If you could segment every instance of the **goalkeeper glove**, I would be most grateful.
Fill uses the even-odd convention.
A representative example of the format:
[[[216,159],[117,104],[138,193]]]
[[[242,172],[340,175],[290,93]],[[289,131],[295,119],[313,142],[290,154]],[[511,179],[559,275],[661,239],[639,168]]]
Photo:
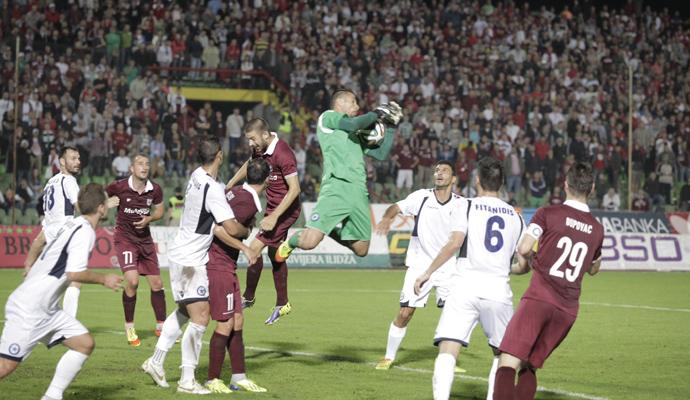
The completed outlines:
[[[402,109],[398,104],[394,102],[390,102],[378,106],[374,111],[378,115],[378,119],[390,125],[397,126],[402,118],[403,116]]]

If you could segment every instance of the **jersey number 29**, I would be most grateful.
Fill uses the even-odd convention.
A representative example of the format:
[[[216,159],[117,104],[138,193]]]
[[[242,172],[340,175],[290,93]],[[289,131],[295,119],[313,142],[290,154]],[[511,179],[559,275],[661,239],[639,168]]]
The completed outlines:
[[[579,275],[587,254],[588,248],[587,244],[580,242],[573,244],[572,240],[568,237],[564,236],[557,242],[557,248],[563,249],[563,252],[550,269],[549,274],[559,278],[564,278],[571,282],[575,282]],[[563,271],[561,268],[567,260],[570,268],[566,267]]]

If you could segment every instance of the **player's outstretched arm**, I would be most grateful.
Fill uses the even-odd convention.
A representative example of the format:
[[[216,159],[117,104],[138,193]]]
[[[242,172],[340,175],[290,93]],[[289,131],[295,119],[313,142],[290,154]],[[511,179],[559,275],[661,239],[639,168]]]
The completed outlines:
[[[260,229],[267,232],[272,231],[281,215],[291,206],[301,193],[301,189],[298,175],[296,174],[286,177],[286,181],[288,186],[288,191],[273,212],[262,219],[260,223]]]
[[[222,226],[216,226],[213,232],[215,237],[216,237],[224,243],[243,252],[248,260],[249,264],[250,265],[254,264],[260,255],[259,253],[254,252],[251,248],[247,246],[239,239],[233,236],[228,234],[227,229],[224,224],[229,221],[225,221]]]
[[[376,122],[379,116],[374,112],[370,112],[360,116],[354,117],[350,117],[344,116],[339,120],[338,125],[338,129],[350,133],[354,133],[359,130],[368,128]]]
[[[375,232],[380,235],[385,235],[390,231],[390,226],[397,215],[401,212],[400,208],[397,204],[393,204],[387,208],[381,220],[377,225],[375,229]]]
[[[529,259],[525,257],[518,253],[516,253],[516,262],[511,265],[511,269],[510,273],[514,275],[521,275],[526,273],[530,271]]]
[[[601,263],[601,257],[602,259],[601,255],[597,260],[594,261],[592,265],[588,271],[589,275],[594,275],[598,273],[600,269]]]
[[[524,233],[519,243],[517,250],[518,254],[527,259],[531,256],[533,249],[534,244],[538,241],[528,233]]]
[[[26,276],[33,265],[43,250],[46,244],[45,234],[42,230],[31,244],[27,257],[24,263],[24,276]]]
[[[247,167],[249,160],[247,160],[240,168],[235,174],[228,182],[225,188],[226,192],[230,190],[231,188],[235,186],[241,181],[245,179],[247,174]]]
[[[366,155],[380,161],[387,160],[394,145],[396,129],[392,127],[386,127],[384,138],[382,142],[378,147],[364,150]]]
[[[76,272],[67,272],[66,275],[69,280],[73,282],[97,284],[100,284],[113,290],[119,290],[122,286],[123,277],[115,274],[100,274],[87,270]]]
[[[440,251],[439,253],[425,272],[416,279],[414,288],[415,294],[419,294],[424,283],[429,280],[432,274],[460,250],[465,239],[465,233],[460,231],[452,231],[448,241]]]

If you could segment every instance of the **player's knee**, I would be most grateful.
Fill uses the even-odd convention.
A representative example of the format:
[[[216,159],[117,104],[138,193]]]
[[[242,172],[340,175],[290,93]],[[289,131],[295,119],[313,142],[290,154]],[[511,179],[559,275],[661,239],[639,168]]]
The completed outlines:
[[[79,352],[88,356],[92,353],[95,348],[95,342],[92,336],[87,333],[80,338],[78,342],[73,349]]]
[[[11,374],[18,366],[20,362],[18,362],[3,358],[0,358],[0,379],[2,379],[7,376]]]
[[[151,290],[155,292],[163,289],[163,285],[161,279],[159,278],[155,279],[151,279],[149,283],[150,285]]]
[[[411,307],[401,307],[399,313],[399,319],[398,317],[399,322],[404,326],[402,327],[407,326],[407,325],[412,318],[414,314],[415,309]]]
[[[127,288],[132,290],[135,291],[138,289],[139,282],[138,279],[128,279],[127,282]]]
[[[368,253],[368,246],[366,247],[357,247],[353,248],[354,254],[360,257],[365,257]]]

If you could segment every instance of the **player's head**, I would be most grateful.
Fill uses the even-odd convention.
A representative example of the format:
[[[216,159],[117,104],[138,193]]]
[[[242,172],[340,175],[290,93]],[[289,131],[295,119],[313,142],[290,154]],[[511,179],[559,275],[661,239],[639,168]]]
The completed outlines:
[[[131,163],[129,169],[132,176],[138,179],[143,181],[148,179],[149,175],[150,168],[150,164],[149,157],[144,154],[140,153],[132,157]]]
[[[502,164],[500,161],[492,157],[487,157],[480,160],[477,166],[477,171],[478,171],[476,180],[478,193],[479,191],[486,192],[498,192],[503,184],[504,180],[504,174]]]
[[[436,189],[443,189],[449,186],[454,184],[455,180],[455,175],[453,165],[448,161],[443,160],[437,162],[434,168],[434,184]]]
[[[255,154],[259,155],[264,153],[273,140],[268,122],[261,117],[251,119],[247,122],[244,128],[244,133],[250,147]]]
[[[217,161],[222,164],[223,156],[220,143],[218,137],[206,135],[201,137],[198,150],[198,158],[200,163],[204,166],[208,166],[212,164]]]
[[[249,161],[247,165],[247,175],[246,180],[249,185],[263,185],[266,183],[271,171],[269,164],[262,158],[254,158]]]
[[[577,162],[571,166],[566,174],[565,190],[567,196],[572,196],[585,200],[594,189],[594,176],[592,168],[589,163],[581,162]]]
[[[344,113],[351,117],[356,116],[359,110],[359,106],[357,102],[357,98],[355,94],[352,90],[346,89],[338,89],[332,94],[331,99],[331,109],[338,112]]]
[[[86,184],[80,191],[78,198],[78,205],[80,213],[85,216],[98,215],[100,221],[107,218],[106,194],[102,185],[95,183]]]
[[[61,167],[61,171],[68,174],[73,175],[77,175],[80,171],[81,166],[80,159],[80,155],[78,150],[75,147],[67,146],[61,149],[59,156],[59,162]]]

